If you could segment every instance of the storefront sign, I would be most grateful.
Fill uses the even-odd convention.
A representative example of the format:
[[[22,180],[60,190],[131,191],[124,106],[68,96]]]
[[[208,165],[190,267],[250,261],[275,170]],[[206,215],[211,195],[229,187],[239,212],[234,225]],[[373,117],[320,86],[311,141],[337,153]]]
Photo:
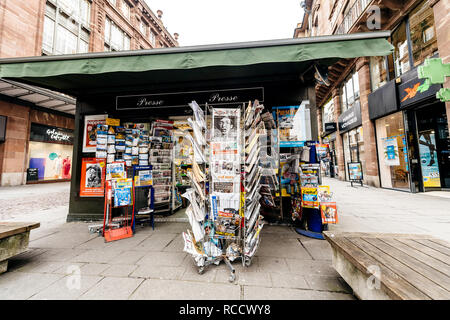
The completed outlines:
[[[398,111],[397,90],[396,84],[394,80],[388,82],[384,85],[368,95],[369,116],[371,120],[374,120],[397,111]]]
[[[189,92],[182,92],[157,94],[139,95],[117,96],[116,99],[116,110],[154,109],[156,108],[179,107],[186,106],[193,101],[197,101],[199,105],[203,105],[206,103],[209,105],[221,105],[247,103],[256,99],[261,102],[264,101],[264,88],[260,87],[255,88],[232,89],[222,90],[199,91]]]
[[[104,195],[105,180],[106,159],[88,158],[82,158],[81,176],[80,187],[80,197],[103,197]]]
[[[386,165],[389,166],[398,166],[400,165],[399,156],[399,152],[398,148],[397,137],[390,137],[392,138],[387,138],[383,140],[384,148],[384,160]]]
[[[348,166],[349,180],[353,182],[361,182],[363,179],[362,167],[361,162],[351,162],[347,164],[349,165]]]
[[[337,126],[336,122],[333,122],[329,123],[325,123],[324,126],[324,130],[326,134],[329,134],[334,132],[337,131]]]
[[[359,101],[355,103],[355,106],[347,110],[339,116],[338,121],[339,129],[340,133],[342,133],[348,131],[361,125],[362,123],[360,105]]]
[[[439,84],[435,84],[429,87],[426,91],[422,92],[420,90],[426,80],[417,78],[417,74],[415,71],[415,77],[399,85],[398,86],[398,92],[400,104],[400,108],[406,107],[421,100],[432,97],[435,97],[437,92],[443,87]]]
[[[72,130],[44,125],[33,123],[32,122],[30,132],[30,141],[47,142],[53,143],[66,144],[70,145],[73,144],[74,135]]]
[[[441,187],[440,180],[440,175],[438,163],[438,159],[436,149],[435,134],[431,132],[428,132],[419,134],[419,150],[423,181],[424,187]]]

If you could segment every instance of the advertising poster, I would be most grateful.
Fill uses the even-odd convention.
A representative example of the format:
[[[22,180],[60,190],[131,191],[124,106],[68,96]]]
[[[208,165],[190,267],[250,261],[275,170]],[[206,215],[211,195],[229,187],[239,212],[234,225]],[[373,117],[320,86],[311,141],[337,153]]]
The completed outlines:
[[[338,218],[337,211],[336,202],[324,202],[320,204],[320,205],[322,221],[323,224],[334,224],[338,223]]]
[[[419,134],[419,148],[420,158],[423,180],[424,187],[440,187],[440,174],[438,165],[438,161],[436,149],[435,134],[431,132],[427,132]]]
[[[319,208],[318,192],[318,188],[310,188],[306,187],[308,188],[301,188],[302,200],[302,207],[307,208]]]
[[[80,197],[103,197],[104,195],[105,177],[106,161],[105,159],[89,158],[82,158],[81,176],[80,187]]]
[[[362,172],[362,167],[360,162],[354,162],[352,163],[348,163],[349,180],[352,181],[360,181],[363,179]]]
[[[124,162],[115,162],[107,164],[106,177],[107,180],[113,179],[124,178],[126,177],[125,170],[125,166]]]
[[[383,141],[384,147],[384,160],[386,165],[389,166],[400,166],[399,153],[397,140],[396,136],[392,138],[388,138]]]
[[[316,144],[316,152],[319,159],[322,159],[326,157],[327,156],[328,144]]]
[[[97,148],[96,149],[97,141],[97,127],[100,123],[100,125],[105,125],[107,116],[106,114],[102,115],[95,115],[85,116],[84,130],[83,135],[83,152],[96,152]]]
[[[278,123],[279,133],[279,139],[280,147],[300,147],[304,145],[304,141],[298,141],[297,135],[294,131],[294,120],[299,106],[290,106],[288,107],[274,107],[274,117]]]

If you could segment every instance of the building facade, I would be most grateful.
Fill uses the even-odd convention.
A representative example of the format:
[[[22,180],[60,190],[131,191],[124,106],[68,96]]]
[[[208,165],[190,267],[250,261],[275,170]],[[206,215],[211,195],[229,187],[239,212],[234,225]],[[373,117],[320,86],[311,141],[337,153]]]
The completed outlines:
[[[450,2],[442,0],[351,0],[323,1],[306,0],[302,5],[305,9],[304,17],[294,32],[294,37],[302,37],[388,30],[392,31],[390,41],[394,48],[393,54],[385,57],[364,57],[356,59],[342,59],[328,69],[327,77],[328,83],[321,82],[316,85],[319,127],[321,131],[320,140],[329,144],[331,163],[335,169],[330,171],[340,180],[349,180],[349,163],[361,163],[364,183],[373,186],[415,192],[434,190],[450,190],[450,103],[442,103],[435,97],[442,85],[435,85],[425,90],[418,90],[424,81],[417,76],[417,67],[423,64],[426,58],[442,58],[444,63],[450,63]],[[444,85],[447,89],[450,85],[448,79]]]
[[[144,0],[34,0],[24,1],[6,0],[0,2],[0,58],[48,55],[71,54],[94,52],[149,49],[178,46],[178,33],[170,34],[162,21],[162,11],[158,10],[156,14],[150,9]],[[75,102],[73,98],[47,90],[13,82],[6,79],[0,79],[0,186],[6,186],[45,181],[58,181],[70,179],[74,122]]]

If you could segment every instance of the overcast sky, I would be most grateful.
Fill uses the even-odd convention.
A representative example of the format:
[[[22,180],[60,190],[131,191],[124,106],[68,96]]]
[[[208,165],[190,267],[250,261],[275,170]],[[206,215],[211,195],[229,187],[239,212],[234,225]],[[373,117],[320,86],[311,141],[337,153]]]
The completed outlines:
[[[149,6],[155,14],[158,9],[163,11],[163,22],[170,33],[179,33],[179,45],[183,46],[248,41],[292,38],[295,29],[303,14],[299,0],[146,0]]]

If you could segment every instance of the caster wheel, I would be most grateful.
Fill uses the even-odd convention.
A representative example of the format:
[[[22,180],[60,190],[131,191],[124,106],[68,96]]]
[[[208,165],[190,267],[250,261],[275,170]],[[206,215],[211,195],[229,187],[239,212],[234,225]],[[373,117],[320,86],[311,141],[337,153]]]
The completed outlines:
[[[199,275],[200,274],[203,274],[204,272],[204,267],[200,267],[198,270]]]
[[[244,263],[245,263],[245,266],[248,267],[251,265],[251,259],[249,259],[247,258]]]
[[[228,280],[230,283],[236,282],[235,281],[236,278],[235,275],[231,275]]]

